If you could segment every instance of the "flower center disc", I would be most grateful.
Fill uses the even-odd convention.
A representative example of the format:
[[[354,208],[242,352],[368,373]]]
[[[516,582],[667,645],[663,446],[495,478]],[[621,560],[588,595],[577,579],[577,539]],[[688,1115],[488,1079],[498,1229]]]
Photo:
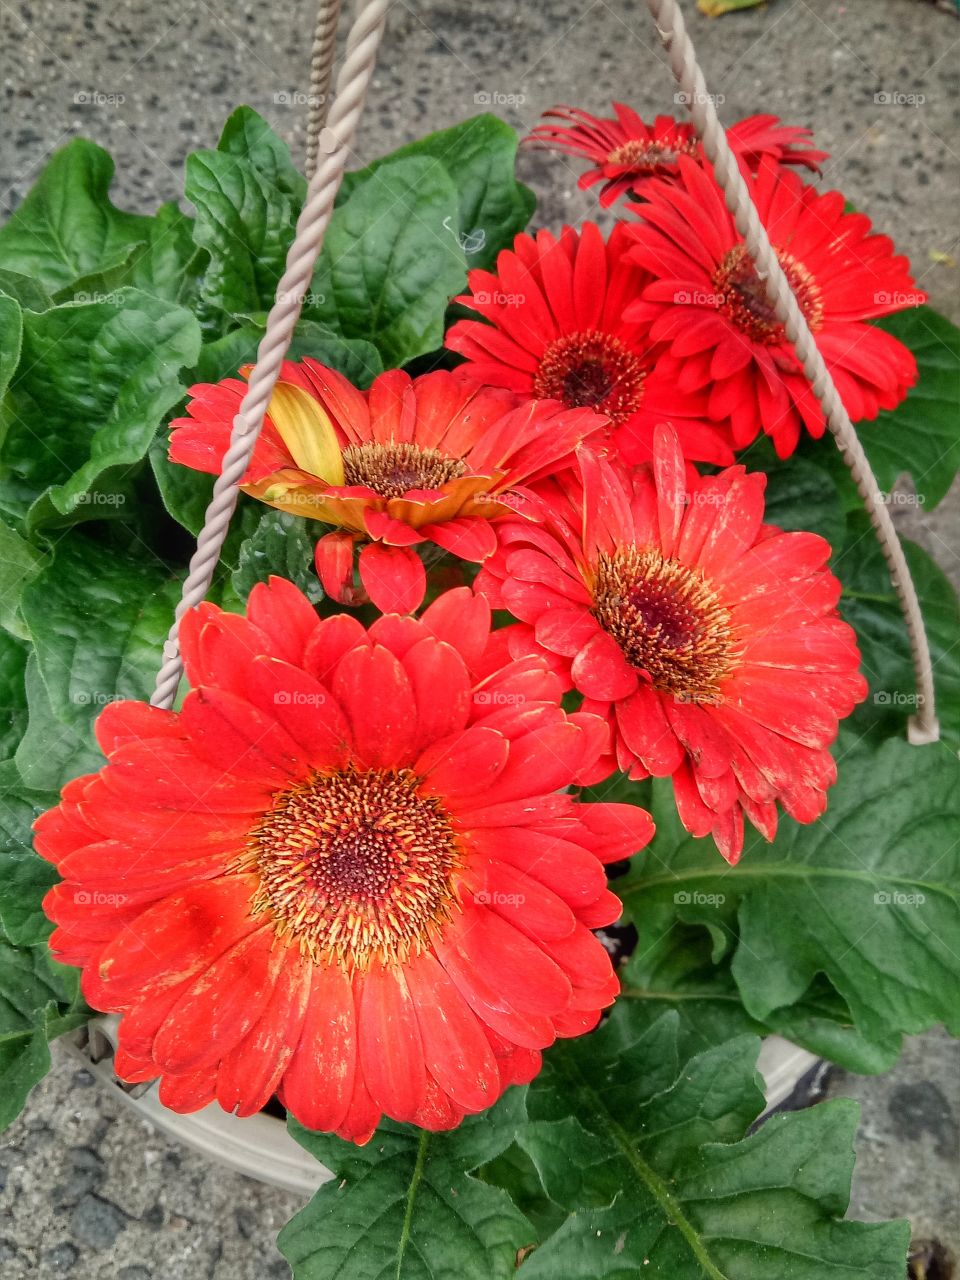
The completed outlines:
[[[624,547],[610,555],[600,552],[595,574],[593,614],[604,629],[616,640],[629,664],[649,675],[654,688],[681,701],[715,704],[720,698],[720,684],[731,671],[735,658],[728,613],[713,590],[696,570],[665,557],[655,548]]]
[[[538,398],[559,400],[568,407],[589,407],[608,416],[616,426],[638,409],[642,397],[645,371],[640,360],[615,336],[599,331],[586,331],[565,335],[547,346],[534,382],[534,395]]]
[[[253,836],[241,869],[257,871],[261,881],[251,909],[272,912],[277,932],[298,939],[302,950],[317,962],[338,963],[346,972],[365,971],[373,962],[400,963],[428,946],[431,932],[449,918],[457,900],[450,880],[461,859],[450,821],[439,800],[419,794],[416,777],[409,770],[360,772],[353,769],[316,778],[279,793]]]
[[[629,167],[648,174],[673,171],[681,154],[694,154],[696,147],[694,142],[672,146],[664,146],[634,138],[616,148],[607,155],[607,163]]]
[[[438,489],[444,484],[463,475],[466,471],[466,463],[461,459],[448,456],[435,449],[422,447],[413,443],[387,442],[371,442],[347,447],[343,453],[344,485],[365,485],[384,498],[400,497],[408,491]]]
[[[737,327],[755,341],[767,344],[781,343],[785,337],[784,329],[777,318],[776,311],[768,299],[762,282],[744,245],[740,244],[728,251],[713,277],[714,286],[723,297],[721,309]],[[823,309],[820,291],[810,272],[789,254],[777,250],[777,257],[811,329],[816,330],[822,325]]]

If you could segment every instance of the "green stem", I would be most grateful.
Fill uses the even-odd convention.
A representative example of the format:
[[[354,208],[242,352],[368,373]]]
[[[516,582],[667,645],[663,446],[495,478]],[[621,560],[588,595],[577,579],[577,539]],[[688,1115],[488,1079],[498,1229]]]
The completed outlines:
[[[407,1194],[405,1212],[397,1250],[396,1280],[402,1280],[402,1268],[405,1251],[411,1232],[414,1204],[419,1185],[422,1180],[430,1134],[424,1130],[419,1135],[417,1155],[413,1173]]]

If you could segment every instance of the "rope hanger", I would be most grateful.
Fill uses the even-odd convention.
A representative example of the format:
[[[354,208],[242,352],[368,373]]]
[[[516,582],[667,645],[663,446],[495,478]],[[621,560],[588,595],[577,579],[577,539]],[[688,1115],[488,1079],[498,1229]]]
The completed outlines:
[[[390,0],[362,0],[350,31],[331,109],[327,105],[341,0],[321,0],[311,60],[306,169],[310,179],[305,203],[249,381],[197,543],[165,647],[151,704],[169,709],[174,703],[182,672],[178,635],[182,616],[206,598],[238,499],[240,481],[245,474],[309,287],[374,70]],[[721,126],[676,0],[646,0],[708,161],[771,303],[823,409],[826,422],[849,469],[875,529],[900,602],[909,635],[917,688],[917,711],[908,720],[908,741],[918,745],[939,740],[930,652],[916,590],[897,533],[861,443],[758,214]]]

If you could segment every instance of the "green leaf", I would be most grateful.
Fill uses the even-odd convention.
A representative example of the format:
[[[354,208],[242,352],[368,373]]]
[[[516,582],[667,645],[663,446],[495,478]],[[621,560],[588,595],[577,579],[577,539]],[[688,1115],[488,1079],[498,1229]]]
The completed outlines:
[[[48,1045],[49,1040],[84,1023],[90,1016],[79,994],[79,971],[60,966],[50,958],[45,946],[18,949],[0,937],[0,1129],[5,1128],[19,1114],[32,1087],[48,1072],[51,1063]]]
[[[862,1280],[902,1280],[910,1231],[908,1223],[870,1224],[840,1221],[849,1199],[857,1108],[844,1100],[770,1119],[752,1138],[742,1136],[764,1103],[754,1068],[758,1041],[747,1035],[688,1058],[677,1056],[676,1014],[667,1014],[651,1027],[637,1026],[633,1009],[621,1002],[606,1025],[589,1037],[559,1043],[545,1057],[544,1071],[529,1089],[530,1122],[517,1137],[536,1165],[547,1194],[569,1212],[565,1223],[525,1260],[518,1274],[527,1280],[622,1280],[648,1274],[678,1280],[722,1280],[748,1276],[753,1280],[821,1280],[826,1273]]]
[[[22,318],[20,306],[15,299],[5,296],[0,296],[0,400],[5,395],[19,363],[22,347]]]
[[[262,516],[254,532],[240,544],[237,568],[232,572],[232,586],[240,600],[245,601],[256,584],[267,581],[272,574],[285,577],[299,587],[314,604],[323,599],[323,592],[314,568],[314,551],[318,530],[316,522],[277,511],[268,510]]]
[[[42,897],[58,878],[53,866],[37,855],[32,846],[32,823],[39,814],[56,803],[58,798],[55,793],[30,792],[24,787],[14,762],[9,760],[0,763],[0,928],[9,941],[18,946],[43,944],[50,931],[50,925],[42,911]]]
[[[292,1135],[334,1174],[333,1180],[323,1185],[310,1202],[282,1231],[277,1244],[292,1266],[295,1280],[332,1280],[336,1277],[367,1280],[389,1276],[394,1280],[505,1280],[515,1274],[517,1252],[534,1241],[533,1228],[503,1191],[470,1175],[478,1166],[495,1158],[510,1144],[523,1117],[523,1090],[511,1090],[495,1107],[479,1116],[466,1118],[459,1128],[448,1133],[430,1134],[410,1126],[384,1122],[367,1145],[361,1148],[328,1135],[312,1133],[288,1119]]]
[[[652,810],[658,827],[654,842],[616,885],[628,913],[637,915],[646,936],[657,937],[677,918],[726,936],[733,946],[732,972],[747,1013],[780,1031],[820,973],[835,987],[861,1040],[851,1042],[849,1061],[858,1064],[871,1055],[882,1065],[898,1035],[918,1032],[940,1021],[960,1031],[960,964],[953,941],[960,926],[960,849],[955,841],[960,814],[960,767],[954,754],[942,744],[914,748],[901,740],[888,740],[879,747],[844,730],[837,746],[839,781],[831,791],[826,816],[805,827],[784,816],[776,841],[768,846],[756,833],[746,836],[744,856],[736,868],[727,867],[708,842],[691,839],[678,823],[669,781],[655,781]],[[838,1036],[832,1050],[843,1063],[843,1037]]]
[[[879,1042],[866,1041],[853,1026],[848,1008],[833,987],[820,974],[794,1006],[770,1012],[765,1022],[752,1017],[745,1008],[727,957],[715,954],[709,929],[673,922],[662,935],[646,933],[621,971],[622,998],[636,1003],[635,1021],[650,1026],[665,1010],[675,1009],[679,1016],[680,1053],[692,1054],[741,1034],[767,1035],[774,1032],[814,1053],[862,1073],[876,1073],[890,1068],[899,1054],[899,1036],[894,1033]]]
[[[17,301],[24,310],[43,311],[53,305],[53,300],[40,284],[30,277],[0,267],[0,293]]]
[[[28,527],[34,530],[57,523],[124,515],[129,471],[143,459],[164,414],[184,396],[178,371],[195,363],[199,349],[199,328],[193,316],[184,309],[135,290],[121,290],[114,301],[59,306],[42,314],[25,313],[23,354],[3,407],[5,430],[1,453],[4,507],[16,516],[28,514]]]
[[[839,610],[857,632],[862,658],[861,667],[870,685],[870,695],[852,718],[857,725],[877,727],[886,734],[904,734],[906,717],[916,711],[916,683],[905,620],[876,536],[865,512],[849,517],[846,544],[835,555],[832,567],[844,586]],[[906,539],[901,540],[922,608],[933,668],[938,716],[944,741],[960,746],[960,606],[951,583],[923,549]]]
[[[249,161],[265,179],[293,198],[298,208],[303,203],[307,186],[306,179],[293,165],[288,146],[277,135],[265,119],[249,106],[237,107],[225,123],[218,145],[218,151]]]
[[[159,561],[121,553],[79,537],[61,540],[51,563],[25,590],[21,607],[34,644],[40,672],[54,713],[64,724],[86,729],[108,700],[148,697],[161,657],[161,652],[179,594],[179,584],[170,580],[168,571]]]
[[[26,726],[25,668],[28,654],[27,646],[9,634],[0,632],[0,762],[13,755]]]
[[[916,356],[919,374],[918,382],[895,410],[881,413],[875,422],[860,423],[857,430],[882,490],[891,491],[901,473],[910,472],[919,495],[927,508],[934,508],[947,493],[960,466],[960,432],[957,427],[957,406],[960,399],[960,329],[930,307],[923,306],[884,318],[878,325],[904,343]]]
[[[161,206],[145,228],[145,241],[132,246],[126,258],[112,266],[80,278],[67,289],[58,292],[56,300],[60,302],[72,300],[85,302],[110,301],[119,289],[130,286],[171,302],[191,302],[204,256],[193,241],[193,220],[182,213],[173,201]]]
[[[442,345],[445,308],[450,298],[465,286],[465,256],[456,239],[445,229],[458,219],[458,193],[444,167],[424,156],[385,162],[354,186],[350,196],[337,209],[329,227],[303,314],[348,338],[364,338],[375,344],[386,367],[395,367]]]
[[[105,761],[91,737],[87,726],[66,723],[55,715],[48,693],[41,677],[36,654],[31,652],[27,662],[25,681],[28,710],[28,727],[17,749],[14,760],[25,787],[34,791],[58,792],[71,778],[99,769]]]
[[[19,613],[19,603],[24,586],[41,570],[45,557],[0,519],[0,627],[17,637],[26,638],[28,633]]]
[[[517,134],[495,115],[481,114],[448,129],[436,132],[403,147],[361,170],[346,174],[338,198],[338,205],[349,198],[357,187],[385,163],[410,157],[426,157],[441,165],[451,178],[459,196],[458,218],[443,229],[457,238],[464,250],[469,268],[493,269],[498,251],[513,244],[514,237],[526,227],[534,212],[536,201],[534,193],[515,179]]]
[[[109,154],[91,142],[77,138],[55,153],[26,197],[0,231],[0,268],[30,277],[50,294],[64,290],[81,278],[115,267],[127,259],[133,246],[150,240],[150,217],[119,211],[111,202],[108,194],[115,167]]]
[[[277,183],[276,177],[263,172],[251,157],[222,151],[202,150],[187,156],[185,194],[197,208],[193,239],[211,255],[200,285],[200,294],[206,305],[235,319],[270,307],[293,236],[300,203]]]

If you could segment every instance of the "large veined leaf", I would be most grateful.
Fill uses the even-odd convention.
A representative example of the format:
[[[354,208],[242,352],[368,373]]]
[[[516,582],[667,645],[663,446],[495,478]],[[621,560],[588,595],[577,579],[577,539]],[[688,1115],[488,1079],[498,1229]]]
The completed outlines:
[[[299,200],[278,182],[275,170],[265,172],[251,155],[237,151],[200,150],[187,157],[185,193],[197,208],[193,239],[210,255],[199,290],[206,304],[231,319],[258,312],[272,305],[299,213]]]
[[[281,140],[266,120],[250,107],[245,105],[236,108],[226,121],[218,143],[218,151],[250,161],[262,176],[279,189],[292,197],[298,209],[302,203],[306,192],[306,179],[293,165],[287,144]]]
[[[412,157],[384,162],[354,186],[350,195],[334,212],[303,313],[348,338],[363,338],[375,343],[386,367],[398,366],[441,345],[445,310],[449,299],[466,285],[466,258],[458,240],[445,227],[458,224],[458,193],[445,168],[427,157]]]
[[[148,697],[180,589],[160,562],[145,556],[127,555],[78,536],[61,541],[49,566],[25,589],[22,602],[23,616],[34,644],[40,672],[55,715],[67,725],[86,729],[108,700]]]
[[[109,154],[91,142],[77,138],[55,153],[26,197],[0,230],[0,268],[30,277],[51,294],[64,290],[81,278],[113,268],[128,260],[134,246],[150,240],[151,218],[121,211],[111,203],[108,192],[115,168]]]
[[[19,638],[26,638],[27,632],[19,613],[19,603],[24,586],[41,570],[45,557],[0,519],[0,627]]]
[[[14,760],[24,786],[33,792],[58,792],[65,783],[81,774],[95,771],[105,762],[89,731],[89,725],[66,722],[58,718],[54,711],[40,672],[36,654],[31,652],[27,662],[25,680],[28,714],[28,727],[15,753]]]
[[[741,1034],[769,1035],[772,1031],[824,1058],[861,1073],[876,1073],[890,1068],[899,1054],[900,1036],[893,1031],[885,1038],[864,1039],[853,1025],[849,1010],[837,992],[820,974],[801,998],[788,1008],[772,1010],[764,1022],[752,1017],[745,1008],[726,951],[735,949],[736,937],[724,935],[720,952],[708,929],[674,922],[662,933],[645,930],[632,955],[620,971],[622,999],[635,1004],[634,1022],[650,1025],[668,1009],[675,1009],[679,1017],[680,1051],[692,1054]]]
[[[100,301],[127,285],[170,301],[190,304],[204,257],[193,241],[193,220],[182,213],[174,202],[161,205],[154,217],[148,220],[143,242],[133,245],[125,259],[113,265],[79,278],[56,295],[56,301]]]
[[[23,353],[2,408],[5,431],[0,456],[3,506],[17,517],[27,515],[30,528],[71,521],[133,515],[124,511],[130,469],[142,461],[163,416],[184,394],[178,371],[194,364],[201,344],[198,323],[186,309],[136,290],[121,290],[108,301],[62,305],[41,314],[24,313]]]
[[[782,817],[780,832],[771,846],[753,832],[746,837],[744,856],[736,868],[727,867],[708,841],[692,840],[678,824],[669,781],[654,782],[652,806],[658,834],[616,886],[628,912],[651,938],[664,933],[675,918],[707,927],[717,937],[735,942],[731,970],[747,1013],[768,1025],[808,994],[819,973],[835,987],[863,1044],[850,1052],[862,1056],[870,1045],[882,1065],[897,1034],[920,1032],[938,1021],[960,1031],[960,965],[955,942],[960,924],[960,850],[955,839],[960,817],[960,764],[944,743],[918,748],[894,738],[878,746],[851,731],[840,734],[837,751],[839,774],[825,817],[806,827]]]
[[[833,568],[844,586],[839,609],[857,633],[862,657],[862,669],[871,686],[868,699],[855,713],[856,724],[875,725],[887,733],[904,733],[906,717],[917,710],[915,678],[907,630],[899,601],[875,534],[865,512],[849,516],[846,542],[834,555]],[[921,605],[933,669],[938,716],[944,741],[960,746],[960,607],[951,583],[923,549],[906,539],[901,539]]]
[[[896,410],[881,413],[875,422],[859,424],[858,432],[882,490],[891,491],[900,473],[909,471],[927,509],[935,506],[948,491],[960,465],[960,432],[957,428],[957,406],[960,401],[960,329],[930,307],[923,306],[884,318],[879,325],[909,347],[917,359],[919,380]]]
[[[452,179],[459,196],[458,218],[443,229],[456,237],[464,250],[469,268],[492,268],[499,250],[512,245],[514,237],[526,227],[534,211],[536,200],[533,192],[515,179],[517,135],[505,122],[490,114],[482,114],[447,129],[433,133],[397,150],[362,170],[346,174],[338,198],[338,204],[347,199],[366,178],[384,163],[409,157],[426,157],[442,166]]]
[[[11,943],[18,946],[41,945],[47,937],[51,928],[41,909],[42,897],[58,878],[55,869],[35,853],[32,846],[32,823],[39,814],[57,802],[54,793],[32,792],[25,788],[13,760],[0,762],[0,930]]]
[[[0,632],[0,761],[8,759],[13,754],[25,729],[27,712],[25,686],[25,670],[28,653],[27,645],[8,633]]]
[[[0,267],[0,293],[18,302],[22,308],[37,311],[43,311],[53,305],[53,300],[44,288],[31,277]]]
[[[323,527],[315,522],[283,512],[267,509],[255,529],[239,546],[237,567],[232,574],[232,587],[240,600],[246,600],[255,585],[268,580],[271,575],[280,575],[295,583],[316,604],[323,598],[323,591],[314,568],[314,547]]]
[[[651,1027],[634,1025],[634,1009],[621,1002],[607,1024],[592,1036],[560,1043],[546,1055],[543,1073],[529,1088],[529,1123],[519,1131],[518,1142],[534,1161],[547,1194],[569,1213],[563,1225],[524,1260],[518,1275],[526,1280],[624,1280],[646,1274],[680,1280],[816,1280],[831,1274],[854,1280],[902,1280],[909,1237],[908,1223],[872,1224],[840,1221],[849,1201],[857,1111],[855,1104],[840,1100],[803,1112],[774,1117],[749,1139],[742,1134],[764,1105],[755,1066],[759,1041],[746,1035],[688,1058],[678,1056],[676,1013],[668,1013]]]
[[[79,971],[61,966],[51,959],[45,946],[17,948],[0,935],[0,1129],[6,1127],[19,1113],[31,1089],[50,1069],[49,1040],[83,1024],[90,1016],[79,994]]]
[[[335,1174],[280,1234],[278,1245],[292,1266],[295,1280],[378,1280],[389,1275],[394,1280],[505,1280],[515,1274],[518,1252],[533,1243],[535,1231],[504,1191],[470,1176],[477,1167],[498,1156],[512,1141],[523,1116],[523,1090],[511,1090],[495,1107],[480,1116],[469,1117],[451,1133],[430,1134],[410,1126],[384,1122],[367,1145],[359,1148],[329,1135],[311,1133],[292,1121],[287,1122],[298,1141]]]

